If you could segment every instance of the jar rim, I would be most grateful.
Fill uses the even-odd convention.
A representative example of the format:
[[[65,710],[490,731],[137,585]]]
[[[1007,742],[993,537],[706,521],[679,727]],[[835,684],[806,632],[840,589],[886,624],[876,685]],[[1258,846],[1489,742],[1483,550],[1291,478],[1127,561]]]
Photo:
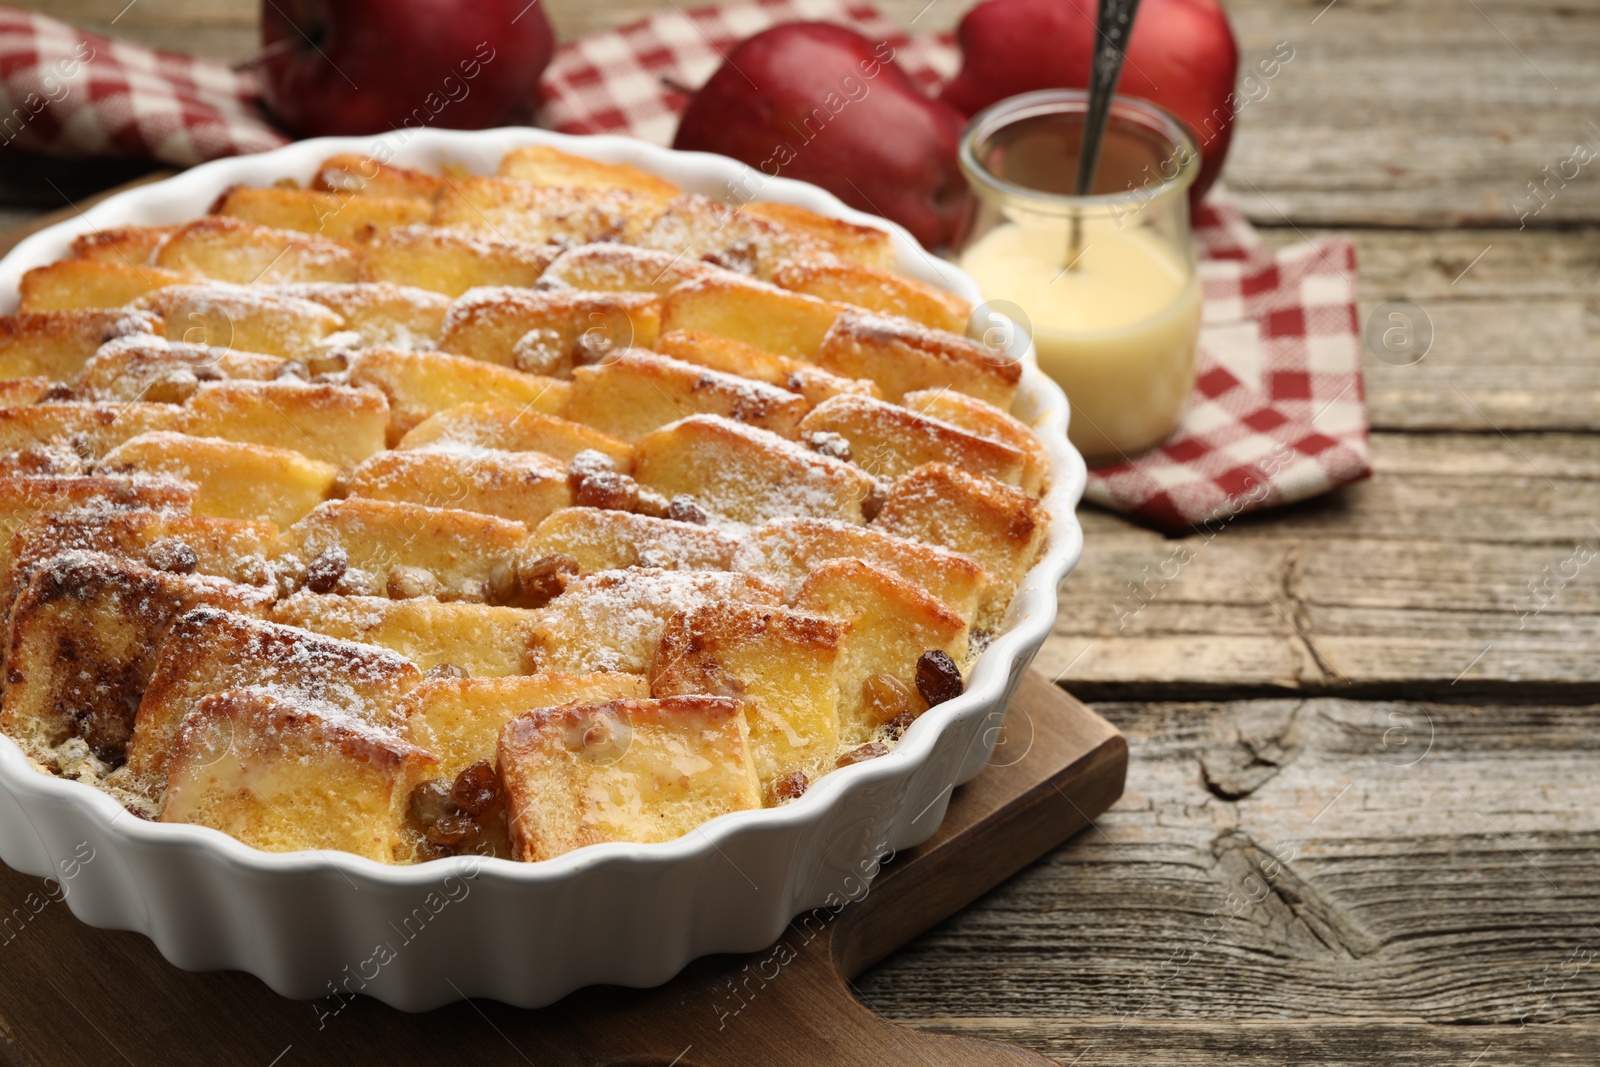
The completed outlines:
[[[1146,183],[1128,191],[1080,196],[1046,191],[1012,182],[991,171],[979,158],[979,149],[1001,130],[1018,122],[1047,115],[1086,114],[1089,93],[1081,89],[1046,89],[1024,93],[998,101],[973,116],[961,136],[958,152],[959,164],[973,190],[985,198],[1010,197],[1030,200],[1030,206],[1059,210],[1064,213],[1098,209],[1113,211],[1132,205],[1143,205],[1186,190],[1197,179],[1201,162],[1200,150],[1187,126],[1162,107],[1148,101],[1118,94],[1113,99],[1109,118],[1165,138],[1169,150],[1164,158],[1177,160],[1177,172],[1172,177]]]

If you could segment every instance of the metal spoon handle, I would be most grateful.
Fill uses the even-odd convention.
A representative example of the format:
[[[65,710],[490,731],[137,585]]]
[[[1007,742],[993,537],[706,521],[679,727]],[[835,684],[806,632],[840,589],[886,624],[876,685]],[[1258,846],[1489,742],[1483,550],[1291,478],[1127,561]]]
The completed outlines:
[[[1088,195],[1091,191],[1112,102],[1125,58],[1127,46],[1139,0],[1100,0],[1097,16],[1097,45],[1091,72],[1088,109],[1086,115],[1075,187],[1076,196]]]

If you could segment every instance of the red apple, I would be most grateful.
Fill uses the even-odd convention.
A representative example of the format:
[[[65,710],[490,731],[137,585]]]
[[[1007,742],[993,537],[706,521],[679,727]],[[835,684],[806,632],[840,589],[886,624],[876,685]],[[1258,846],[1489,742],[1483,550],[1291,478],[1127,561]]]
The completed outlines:
[[[1141,0],[1117,92],[1151,101],[1181,119],[1192,131],[1203,155],[1200,173],[1191,191],[1191,202],[1196,204],[1220,171],[1229,146],[1238,60],[1237,45],[1224,11],[1215,0]],[[969,116],[1000,99],[1038,89],[1087,87],[1096,41],[1096,0],[988,0],[969,11],[958,26],[957,37],[963,53],[963,69],[943,90],[942,98]]]
[[[268,106],[278,120],[296,134],[309,136],[377,133],[405,126],[435,125],[469,130],[502,123],[517,105],[530,102],[554,48],[553,34],[540,3],[522,0],[263,0],[261,14],[263,83]]]
[[[927,97],[894,61],[894,48],[837,25],[799,22],[775,26],[742,42],[690,101],[680,121],[673,147],[714,152],[741,160],[766,175],[794,178],[818,184],[854,207],[897,221],[929,248],[950,242],[965,198],[965,185],[955,157],[965,118],[955,108]]]

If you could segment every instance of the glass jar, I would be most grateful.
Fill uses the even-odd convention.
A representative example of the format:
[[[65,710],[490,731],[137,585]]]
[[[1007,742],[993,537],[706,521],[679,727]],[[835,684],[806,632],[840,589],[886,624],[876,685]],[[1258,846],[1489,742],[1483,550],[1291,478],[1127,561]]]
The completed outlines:
[[[1006,99],[976,115],[963,135],[959,159],[974,195],[974,209],[955,251],[961,266],[974,277],[987,301],[1010,301],[1027,314],[1041,369],[1062,386],[1073,408],[1068,437],[1090,462],[1124,459],[1161,442],[1176,428],[1193,389],[1202,301],[1186,195],[1199,170],[1200,157],[1191,134],[1179,121],[1151,103],[1119,96],[1113,101],[1091,195],[1072,196],[1088,100],[1082,90],[1044,90]]]

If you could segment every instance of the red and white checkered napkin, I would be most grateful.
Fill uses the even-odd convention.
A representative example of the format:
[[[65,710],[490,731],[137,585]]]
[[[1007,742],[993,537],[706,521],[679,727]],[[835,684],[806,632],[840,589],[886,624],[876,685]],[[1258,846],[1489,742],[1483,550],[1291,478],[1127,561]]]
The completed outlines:
[[[0,151],[10,146],[62,156],[152,158],[176,166],[187,166],[216,157],[265,150],[285,143],[289,139],[269,124],[259,105],[256,79],[251,72],[236,72],[221,62],[162,52],[85,33],[45,15],[0,6]]]
[[[1204,293],[1204,315],[1196,390],[1179,430],[1163,446],[1120,463],[1091,470],[1085,498],[1174,533],[1203,523],[1211,530],[1240,513],[1308,498],[1370,475],[1352,246],[1344,239],[1328,238],[1275,251],[1266,249],[1241,213],[1225,196],[1213,195],[1195,217]],[[833,0],[765,0],[761,3],[686,11],[675,7],[637,22],[566,45],[558,53],[543,81],[546,98],[540,124],[577,133],[627,133],[656,143],[669,144],[687,95],[680,90],[702,85],[738,41],[773,24],[800,19],[840,22],[895,47],[898,62],[926,88],[935,85],[959,66],[959,55],[948,37],[905,35],[870,7]]]

